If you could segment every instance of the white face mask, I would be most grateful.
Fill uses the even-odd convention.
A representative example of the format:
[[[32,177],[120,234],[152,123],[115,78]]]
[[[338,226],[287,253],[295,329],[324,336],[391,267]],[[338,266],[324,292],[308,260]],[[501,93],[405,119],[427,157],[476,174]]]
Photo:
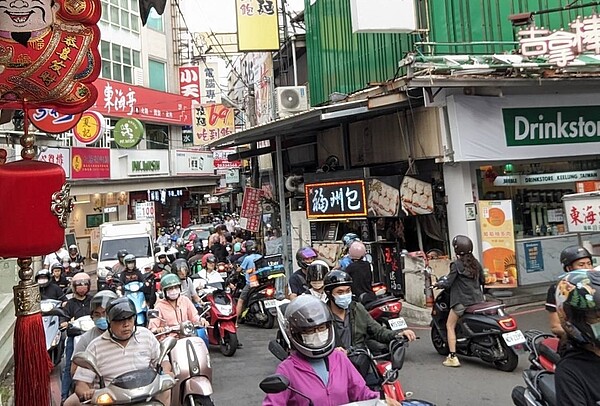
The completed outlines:
[[[180,295],[181,291],[180,288],[173,288],[175,289],[168,290],[166,293],[168,299],[173,300],[177,300]]]
[[[313,289],[318,290],[322,289],[324,285],[324,282],[322,281],[315,281],[310,283]]]
[[[326,331],[309,334],[301,334],[302,338],[305,345],[312,348],[318,348],[322,347],[326,344],[329,337],[329,330],[324,330]]]

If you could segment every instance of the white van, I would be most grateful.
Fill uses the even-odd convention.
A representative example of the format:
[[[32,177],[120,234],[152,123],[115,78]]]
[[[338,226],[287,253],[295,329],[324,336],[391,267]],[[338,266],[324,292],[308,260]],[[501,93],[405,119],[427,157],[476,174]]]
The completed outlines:
[[[106,267],[113,267],[117,262],[117,254],[119,250],[125,249],[129,254],[133,254],[136,258],[136,265],[138,269],[144,273],[151,271],[154,263],[152,222],[144,221],[129,220],[127,221],[108,222],[100,225],[100,242],[98,254],[93,253],[92,257],[98,261],[97,270],[97,275],[98,279],[97,286],[98,290],[104,289],[106,284],[106,277],[109,271]]]

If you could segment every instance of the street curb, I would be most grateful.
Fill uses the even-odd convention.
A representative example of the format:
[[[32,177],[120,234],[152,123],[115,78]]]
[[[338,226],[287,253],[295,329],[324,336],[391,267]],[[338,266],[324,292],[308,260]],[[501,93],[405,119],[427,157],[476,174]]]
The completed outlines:
[[[405,318],[408,323],[417,325],[428,326],[431,322],[431,308],[422,308],[406,302],[402,302],[401,316]]]

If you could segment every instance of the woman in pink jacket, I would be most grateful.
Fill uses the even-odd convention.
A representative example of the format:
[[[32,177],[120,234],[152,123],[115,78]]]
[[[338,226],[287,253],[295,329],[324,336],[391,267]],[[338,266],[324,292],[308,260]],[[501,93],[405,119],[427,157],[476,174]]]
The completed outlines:
[[[379,398],[380,394],[369,389],[364,380],[343,352],[334,349],[335,337],[332,323],[333,319],[327,307],[322,301],[311,295],[301,295],[288,305],[286,311],[287,329],[291,344],[295,351],[277,367],[277,373],[286,376],[289,380],[291,388],[310,397],[312,404],[322,406],[335,406],[351,402]],[[288,389],[280,393],[266,395],[262,406],[309,406],[309,400]]]

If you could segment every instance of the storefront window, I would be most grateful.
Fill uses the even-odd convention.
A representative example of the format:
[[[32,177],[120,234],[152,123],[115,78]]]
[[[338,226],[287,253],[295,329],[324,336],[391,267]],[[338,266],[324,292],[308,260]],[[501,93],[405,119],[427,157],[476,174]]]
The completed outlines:
[[[147,149],[168,149],[169,145],[168,126],[163,126],[147,124],[146,127],[146,133]]]
[[[596,160],[581,160],[583,161],[516,164],[509,162],[497,165],[482,166],[478,169],[479,191],[479,200],[512,200],[516,239],[523,238],[565,234],[562,196],[584,190],[586,182],[591,182],[600,179],[600,163]]]

